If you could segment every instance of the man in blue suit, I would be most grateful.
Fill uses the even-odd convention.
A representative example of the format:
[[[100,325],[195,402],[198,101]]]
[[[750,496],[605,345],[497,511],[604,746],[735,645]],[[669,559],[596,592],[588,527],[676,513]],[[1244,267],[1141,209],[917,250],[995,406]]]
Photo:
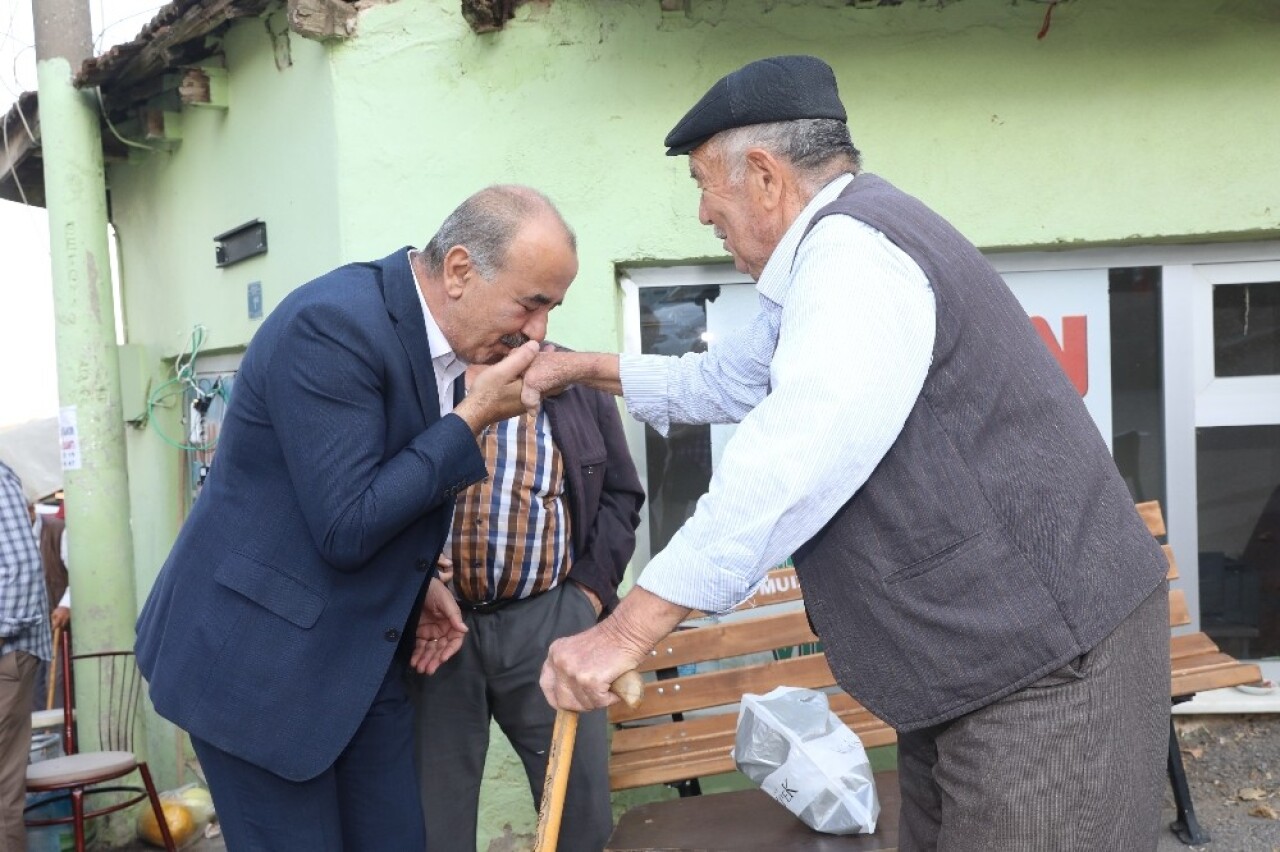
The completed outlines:
[[[459,490],[487,476],[476,438],[485,426],[520,412],[521,376],[545,335],[548,311],[560,304],[578,269],[574,236],[548,199],[527,187],[499,186],[482,190],[457,208],[421,252],[403,248],[379,261],[344,266],[296,289],[266,319],[244,355],[211,472],[137,621],[137,658],[158,712],[189,732],[210,786],[230,852],[361,850],[420,852],[425,846],[413,754],[412,710],[401,680],[407,665],[430,674],[458,648],[466,629],[452,596],[433,575]],[[471,363],[493,364],[457,405],[453,383]]]

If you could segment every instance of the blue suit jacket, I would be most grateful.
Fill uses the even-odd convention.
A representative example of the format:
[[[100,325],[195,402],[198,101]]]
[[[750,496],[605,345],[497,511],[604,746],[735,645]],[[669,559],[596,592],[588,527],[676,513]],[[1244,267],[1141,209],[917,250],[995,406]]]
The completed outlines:
[[[422,309],[404,248],[378,262],[345,266],[296,289],[266,319],[244,355],[210,475],[149,595],[137,623],[136,655],[157,711],[202,740],[290,780],[308,780],[328,768],[347,744],[371,705],[443,544],[457,491],[486,475],[482,456],[467,425],[454,414],[441,418]]]

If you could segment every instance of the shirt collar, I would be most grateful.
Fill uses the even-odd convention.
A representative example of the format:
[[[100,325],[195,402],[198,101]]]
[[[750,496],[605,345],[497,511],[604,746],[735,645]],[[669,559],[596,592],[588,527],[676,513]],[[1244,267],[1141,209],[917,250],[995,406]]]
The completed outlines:
[[[832,180],[815,195],[791,224],[770,257],[756,285],[759,293],[779,305],[784,303],[796,252],[815,214],[838,197],[855,177],[846,173]]]
[[[456,364],[460,365],[458,373],[464,371],[466,366],[456,355],[434,318],[428,306],[413,266],[413,252],[409,252],[410,269],[414,280],[414,285],[423,313],[429,348],[433,363],[443,371],[447,372]]]

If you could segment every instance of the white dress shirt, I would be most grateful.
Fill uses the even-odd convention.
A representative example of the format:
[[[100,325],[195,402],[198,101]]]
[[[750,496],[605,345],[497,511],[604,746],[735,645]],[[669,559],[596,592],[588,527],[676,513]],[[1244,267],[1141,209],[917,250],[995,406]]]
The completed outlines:
[[[853,178],[847,174],[825,186],[794,221],[771,256],[756,285],[761,309],[755,320],[702,353],[681,356],[625,355],[620,358],[620,376],[629,413],[665,434],[670,423],[739,423],[693,516],[644,570],[637,583],[665,600],[710,612],[725,612],[752,594],[769,571],[813,537],[861,487],[897,438],[922,389],[931,360],[935,331],[935,302],[922,268],[877,230],[846,215],[824,217],[801,242],[814,213],[837,197]]]
[[[414,278],[415,286],[423,312],[429,346],[432,357],[432,364],[437,387],[441,417],[453,411],[454,405],[454,381],[466,371],[468,365],[456,356],[429,309],[412,264],[414,253],[409,252],[410,268]]]

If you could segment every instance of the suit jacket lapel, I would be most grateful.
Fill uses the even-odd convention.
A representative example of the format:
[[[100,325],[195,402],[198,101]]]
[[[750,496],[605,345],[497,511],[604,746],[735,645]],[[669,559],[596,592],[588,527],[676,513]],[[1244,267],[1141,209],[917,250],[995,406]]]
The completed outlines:
[[[438,393],[423,313],[416,283],[408,259],[409,247],[405,247],[379,262],[382,272],[384,297],[397,334],[406,353],[414,378],[418,398],[427,423],[433,423],[440,419]]]

